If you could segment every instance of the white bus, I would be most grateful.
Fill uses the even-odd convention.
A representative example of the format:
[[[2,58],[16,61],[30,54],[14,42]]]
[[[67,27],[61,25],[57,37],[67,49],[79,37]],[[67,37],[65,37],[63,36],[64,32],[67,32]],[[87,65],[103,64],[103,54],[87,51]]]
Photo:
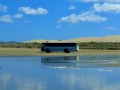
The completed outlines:
[[[68,42],[64,43],[42,43],[41,46],[41,51],[44,51],[48,53],[50,52],[57,51],[65,51],[63,52],[68,53],[72,51],[79,51],[79,47],[77,43],[71,43]]]

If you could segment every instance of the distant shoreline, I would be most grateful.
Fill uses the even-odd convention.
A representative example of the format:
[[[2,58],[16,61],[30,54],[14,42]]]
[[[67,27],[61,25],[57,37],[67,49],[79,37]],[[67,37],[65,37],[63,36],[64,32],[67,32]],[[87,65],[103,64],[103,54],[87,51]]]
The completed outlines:
[[[97,54],[104,55],[120,55],[120,50],[96,50],[84,49],[80,49],[80,51],[76,52],[65,53],[63,52],[50,52],[52,53],[41,52],[40,49],[34,48],[28,49],[30,48],[0,48],[0,56],[74,56],[89,55],[99,55]]]

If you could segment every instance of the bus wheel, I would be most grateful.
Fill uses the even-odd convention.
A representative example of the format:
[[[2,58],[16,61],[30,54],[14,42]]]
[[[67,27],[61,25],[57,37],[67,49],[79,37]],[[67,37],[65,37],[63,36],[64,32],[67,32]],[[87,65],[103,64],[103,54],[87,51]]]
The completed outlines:
[[[45,49],[46,53],[50,53],[50,50],[49,49]]]
[[[70,52],[66,47],[64,50],[65,53],[69,53]]]

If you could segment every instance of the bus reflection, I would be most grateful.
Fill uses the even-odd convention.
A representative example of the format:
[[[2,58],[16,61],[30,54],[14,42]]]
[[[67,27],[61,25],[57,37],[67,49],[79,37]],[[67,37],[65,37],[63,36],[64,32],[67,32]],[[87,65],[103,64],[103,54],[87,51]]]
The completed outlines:
[[[79,56],[58,56],[56,57],[41,57],[41,62],[43,66],[51,68],[80,68],[80,65],[78,64],[81,64],[76,62],[79,61]]]

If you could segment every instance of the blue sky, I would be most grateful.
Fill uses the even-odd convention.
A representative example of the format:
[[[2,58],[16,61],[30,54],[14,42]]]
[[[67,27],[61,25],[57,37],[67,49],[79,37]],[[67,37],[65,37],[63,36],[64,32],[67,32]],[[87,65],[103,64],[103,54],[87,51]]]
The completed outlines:
[[[119,31],[120,25],[120,0],[0,0],[0,41],[22,41],[31,40],[42,39],[46,39],[51,40],[49,39],[62,40],[84,37],[98,37],[116,35],[120,35],[120,29]]]

